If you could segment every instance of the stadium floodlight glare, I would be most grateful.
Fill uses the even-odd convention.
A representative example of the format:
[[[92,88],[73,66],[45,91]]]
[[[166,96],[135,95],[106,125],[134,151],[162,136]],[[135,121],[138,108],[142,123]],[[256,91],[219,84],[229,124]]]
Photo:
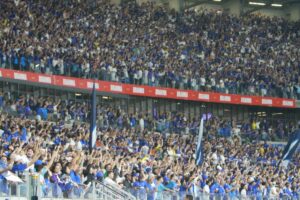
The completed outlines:
[[[265,6],[266,4],[267,3],[258,2],[249,2],[250,5],[252,5]]]
[[[212,0],[215,2],[221,2],[223,0]]]
[[[279,4],[275,3],[270,5],[273,7],[282,7],[282,4]]]

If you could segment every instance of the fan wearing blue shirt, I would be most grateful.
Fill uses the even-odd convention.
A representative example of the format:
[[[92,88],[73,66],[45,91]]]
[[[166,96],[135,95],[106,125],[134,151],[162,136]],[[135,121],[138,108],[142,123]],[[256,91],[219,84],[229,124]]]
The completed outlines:
[[[164,199],[162,198],[163,196],[163,192],[170,189],[168,189],[168,188],[164,186],[163,181],[163,177],[159,176],[157,179],[157,184],[156,182],[157,190],[157,199]]]
[[[231,184],[227,183],[225,183],[224,186],[225,191],[227,195],[225,196],[229,196],[229,199],[233,199],[234,196],[232,192],[232,188]]]
[[[283,194],[285,197],[286,199],[286,197],[291,198],[293,197],[293,192],[292,192],[290,183],[286,183],[285,188],[283,190]]]
[[[13,135],[12,133],[12,139],[18,139],[20,135],[18,130],[14,128],[12,130]]]
[[[22,129],[21,127],[19,131],[21,134],[20,139],[22,142],[26,142],[27,140],[27,131],[26,127],[22,127]]]
[[[155,189],[154,176],[150,177],[149,177],[145,185],[145,186],[147,193],[147,200],[154,200],[155,198],[155,194],[154,196]]]
[[[0,108],[4,107],[3,106],[4,99],[3,98],[3,94],[2,96],[0,92]]]
[[[70,177],[72,182],[78,185],[75,185],[75,187],[73,187],[74,191],[74,193],[77,197],[81,197],[80,196],[83,190],[80,186],[80,184],[82,184],[80,175],[78,174],[80,174],[77,170],[75,171],[76,170],[71,170],[70,173]]]
[[[210,186],[210,192],[213,196],[214,194],[219,192],[219,184],[214,180],[213,184]]]
[[[177,184],[175,180],[174,179],[174,175],[173,173],[170,177],[170,181],[169,179],[167,186],[166,184],[166,187],[171,190],[175,190],[177,188]]]
[[[8,195],[9,190],[7,182],[4,176],[2,176],[2,172],[3,173],[9,170],[7,163],[7,157],[5,156],[1,156],[0,165],[0,193],[4,193]]]
[[[223,180],[222,180],[219,185],[218,192],[219,195],[223,197],[224,195],[225,197],[226,192],[224,187],[225,183]]]
[[[135,174],[133,178],[134,180],[133,184],[134,190],[134,194],[136,197],[140,197],[140,196],[142,193],[144,189],[144,182],[141,181],[138,174]]]
[[[3,134],[2,135],[2,139],[5,140],[5,141],[10,143],[12,139],[12,135],[10,130],[5,130]]]
[[[48,111],[45,107],[44,105],[43,107],[41,107],[37,110],[37,114],[40,115],[43,120],[47,120],[48,118]]]

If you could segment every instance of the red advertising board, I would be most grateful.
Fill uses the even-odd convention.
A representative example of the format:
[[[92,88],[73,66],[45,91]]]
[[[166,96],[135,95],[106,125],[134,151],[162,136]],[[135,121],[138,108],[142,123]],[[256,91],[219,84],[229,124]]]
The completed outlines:
[[[232,104],[246,105],[261,106],[276,107],[285,108],[296,108],[296,103],[294,99],[288,99],[267,97],[253,96],[248,96],[232,94],[227,94],[208,92],[203,92],[188,90],[181,90],[169,88],[153,87],[141,85],[124,84],[115,82],[100,81],[96,81],[96,86],[97,90],[103,92],[116,93],[137,96],[141,96],[161,98],[176,99],[195,101],[206,102],[210,102]],[[61,76],[40,74],[36,73],[26,72],[7,69],[0,69],[0,77],[4,78],[9,79],[19,80],[64,87],[69,87],[81,89],[91,89],[93,86],[93,80]]]

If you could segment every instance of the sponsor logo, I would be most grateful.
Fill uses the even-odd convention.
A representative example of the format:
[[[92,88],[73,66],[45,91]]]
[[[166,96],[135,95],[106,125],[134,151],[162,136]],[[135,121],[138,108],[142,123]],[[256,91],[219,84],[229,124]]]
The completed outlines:
[[[268,105],[272,105],[273,101],[272,103],[272,99],[262,99],[262,104]]]
[[[118,92],[122,92],[123,90],[122,86],[116,85],[110,85],[110,90],[113,91]]]
[[[46,83],[51,84],[52,80],[51,82],[51,77],[43,76],[39,76],[39,80],[38,81],[42,83]]]
[[[287,100],[283,100],[282,105],[285,106],[294,106],[294,102],[292,101]]]
[[[200,94],[202,93],[198,94],[198,99],[209,100],[210,99],[210,95],[208,94]]]
[[[89,88],[93,88],[93,82],[87,82],[87,87]],[[95,89],[99,89],[99,84],[97,83],[95,83]]]
[[[165,90],[159,89],[155,89],[155,95],[166,96],[167,95],[167,91]]]
[[[75,86],[75,80],[69,79],[63,79],[63,85],[68,86]]]
[[[188,96],[188,92],[177,91],[177,97],[187,98]]]
[[[231,101],[231,96],[228,96],[220,95],[220,101],[224,101],[229,102]]]
[[[144,94],[145,92],[144,93],[144,88],[138,87],[133,87],[133,93],[135,93]]]
[[[241,103],[252,103],[252,98],[245,97],[241,97]]]
[[[14,76],[15,79],[23,80],[27,80],[27,75],[22,73],[16,73],[15,71]]]

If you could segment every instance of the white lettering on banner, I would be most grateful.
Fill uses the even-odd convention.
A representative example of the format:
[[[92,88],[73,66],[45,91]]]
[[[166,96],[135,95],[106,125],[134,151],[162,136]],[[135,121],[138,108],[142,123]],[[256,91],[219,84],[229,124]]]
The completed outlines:
[[[187,98],[188,96],[188,92],[177,91],[177,97]]]
[[[39,82],[44,83],[46,83],[51,84],[52,80],[51,82],[51,77],[43,76],[39,75]]]
[[[284,105],[282,106],[294,106],[294,102],[293,101],[283,100],[282,104]]]
[[[137,87],[133,87],[133,93],[135,93],[144,94],[145,92],[144,93],[144,88]]]
[[[272,105],[272,99],[262,99],[262,104],[268,105]]]
[[[2,77],[2,72],[0,70],[0,77]]]
[[[199,99],[209,100],[210,99],[210,95],[208,94],[199,94],[198,96],[198,100]]]
[[[231,96],[228,96],[220,95],[220,101],[224,101],[229,102],[231,101]]]
[[[63,79],[63,85],[70,86],[75,86],[75,80],[69,79]]]
[[[18,73],[14,72],[14,78],[16,79],[23,80],[27,80],[27,75],[22,73]]]
[[[252,98],[245,97],[241,97],[241,103],[252,103]]]
[[[155,95],[166,96],[167,95],[167,91],[166,90],[156,89],[155,90]]]
[[[113,91],[118,92],[122,92],[123,90],[122,86],[116,85],[110,85],[110,90]]]
[[[87,87],[89,88],[93,88],[93,82],[87,82]],[[95,83],[95,89],[99,89],[99,84],[97,83]]]

